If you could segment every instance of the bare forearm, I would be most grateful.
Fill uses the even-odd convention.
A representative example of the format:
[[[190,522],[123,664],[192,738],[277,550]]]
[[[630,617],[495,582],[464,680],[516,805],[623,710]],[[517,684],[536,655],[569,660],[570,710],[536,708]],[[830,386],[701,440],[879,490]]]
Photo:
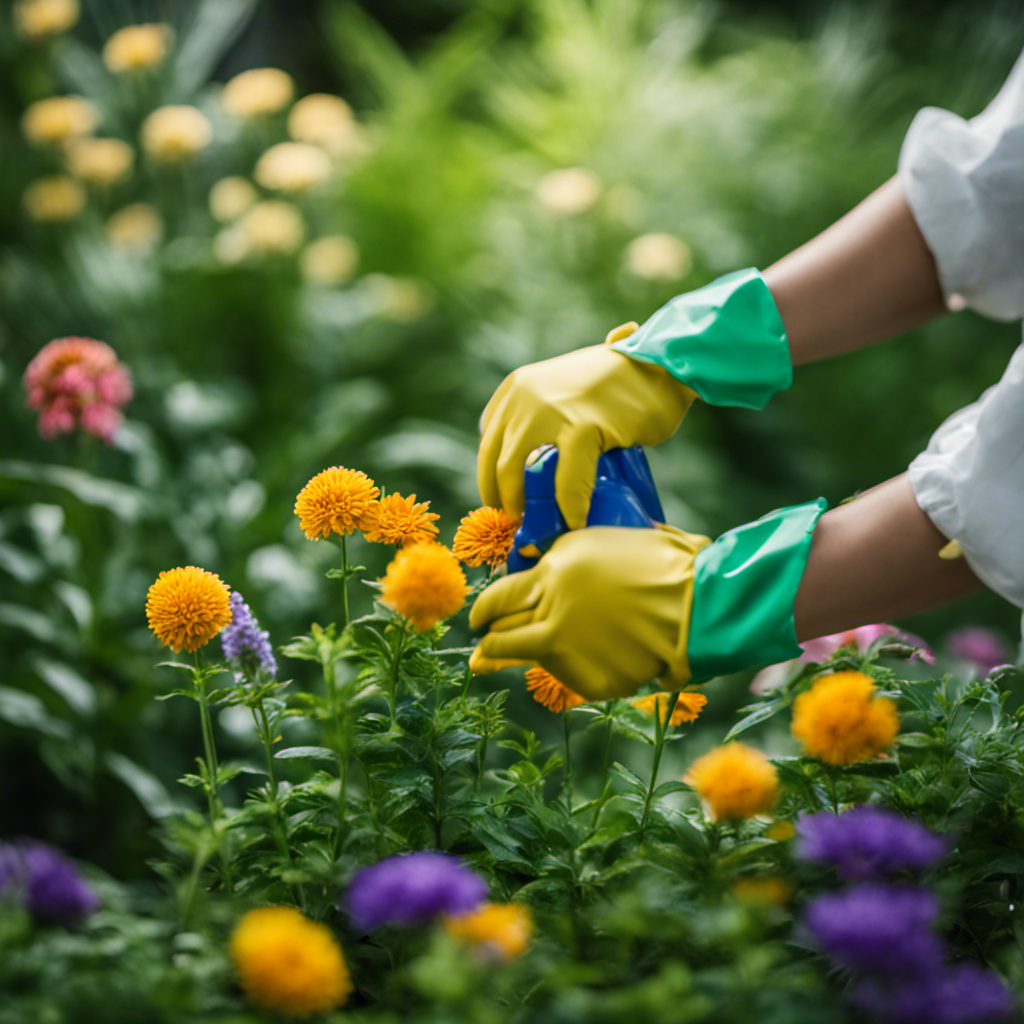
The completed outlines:
[[[907,204],[898,178],[892,178],[825,232],[766,269],[763,276],[774,298],[786,329],[794,366],[864,347],[917,326],[946,310],[934,260]]]
[[[939,606],[979,589],[981,585],[963,559],[941,560],[937,553],[948,542],[917,504],[905,473],[876,487],[823,516],[815,530],[809,560],[797,596],[794,613],[797,636],[800,642],[871,623],[889,621]]]

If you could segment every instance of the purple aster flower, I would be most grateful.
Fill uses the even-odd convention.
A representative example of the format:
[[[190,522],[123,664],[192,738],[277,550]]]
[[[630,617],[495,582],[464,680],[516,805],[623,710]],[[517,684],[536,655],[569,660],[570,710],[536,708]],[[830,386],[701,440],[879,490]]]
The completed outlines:
[[[1011,652],[1004,640],[991,630],[980,627],[968,627],[953,631],[947,638],[947,647],[952,656],[966,663],[981,677],[986,676],[998,665],[1007,663],[1011,658]]]
[[[230,603],[233,615],[232,622],[222,630],[220,635],[224,656],[235,668],[236,679],[241,681],[249,675],[261,671],[270,678],[276,678],[277,668],[268,633],[260,628],[258,622],[239,593],[231,592]]]
[[[838,815],[822,812],[801,817],[797,823],[798,841],[795,851],[797,857],[804,860],[825,862],[834,865],[841,878],[856,881],[880,880],[889,873],[906,870],[921,871],[947,853],[949,846],[947,839],[896,813],[878,808],[862,806]]]
[[[998,975],[975,964],[966,962],[944,967],[935,974],[884,985],[874,981],[860,983],[852,994],[853,1001],[862,1009],[876,1016],[888,1024],[995,1024],[1015,1019],[1015,1002],[1007,986]]]
[[[16,900],[38,919],[48,922],[69,925],[94,912],[100,905],[99,899],[83,878],[74,863],[57,849],[43,843],[31,840],[20,840],[14,844],[0,844],[0,897]]]
[[[805,908],[803,922],[825,952],[837,963],[853,971],[886,976],[919,977],[938,970],[943,957],[943,945],[931,927],[938,911],[937,897],[929,890],[912,886],[865,883],[819,897]]]
[[[356,927],[367,932],[385,924],[412,925],[424,923],[438,914],[460,914],[475,910],[487,895],[487,884],[456,858],[439,852],[424,851],[392,856],[372,866],[359,870],[353,877],[345,899],[346,908]]]

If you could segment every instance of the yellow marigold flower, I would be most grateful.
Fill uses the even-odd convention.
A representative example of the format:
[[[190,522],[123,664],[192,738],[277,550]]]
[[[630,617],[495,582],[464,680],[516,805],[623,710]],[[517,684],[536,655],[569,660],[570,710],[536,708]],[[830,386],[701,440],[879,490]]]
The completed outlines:
[[[459,560],[470,566],[476,567],[486,563],[495,568],[506,561],[512,547],[514,535],[520,522],[501,509],[482,506],[462,518],[455,535],[452,550]]]
[[[106,42],[102,51],[103,62],[110,71],[116,73],[139,71],[155,67],[164,60],[172,44],[174,33],[170,25],[163,23],[151,23],[127,26],[115,32]]]
[[[751,817],[771,810],[778,798],[778,781],[774,766],[761,752],[742,743],[733,742],[715,748],[695,761],[685,779],[707,804],[714,820],[735,820]]]
[[[43,99],[31,104],[25,111],[21,120],[22,132],[31,143],[42,145],[58,144],[90,134],[95,128],[99,120],[99,113],[91,102],[79,96],[59,96]]]
[[[469,943],[486,955],[504,961],[509,961],[522,955],[528,946],[532,931],[532,918],[528,907],[520,903],[497,904],[486,903],[476,910],[462,915],[445,918],[444,925],[447,932],[455,939]]]
[[[300,257],[300,269],[305,279],[311,283],[328,286],[342,284],[352,276],[358,263],[359,255],[358,248],[352,240],[344,236],[323,236],[310,243],[303,251]]]
[[[468,589],[464,575],[457,561],[449,549],[437,543],[412,544],[400,550],[389,565],[382,580],[382,602],[410,620],[417,631],[422,632],[459,611],[464,604]]]
[[[213,217],[223,223],[234,221],[255,204],[258,198],[258,194],[255,188],[246,178],[239,176],[229,176],[218,181],[211,189],[209,196],[209,208]]]
[[[332,533],[346,535],[366,528],[370,523],[379,489],[364,472],[335,466],[321,471],[306,484],[297,496],[294,510],[300,521],[300,526],[308,539],[315,540],[328,537]]]
[[[843,671],[819,677],[810,688],[799,695],[794,702],[791,729],[793,735],[801,744],[805,754],[835,765],[844,765],[874,757],[884,751],[895,740],[899,723],[895,704],[889,699],[877,696],[873,680],[863,672]]]
[[[236,926],[230,941],[230,951],[240,983],[250,1001],[261,1009],[292,1018],[302,1018],[331,1011],[346,1001],[353,988],[343,954],[329,928],[307,918],[294,908],[283,906],[270,906],[249,911]]]
[[[292,98],[294,87],[291,77],[284,71],[272,67],[247,70],[235,76],[225,84],[222,94],[222,104],[227,112],[239,118],[250,118],[272,114],[284,108]]]
[[[407,498],[395,493],[383,498],[374,506],[368,516],[369,524],[363,531],[367,541],[389,543],[405,546],[421,542],[434,540],[438,532],[435,522],[441,517],[437,514],[428,512],[429,502],[415,503],[415,493]]]
[[[323,93],[309,95],[298,100],[288,115],[287,126],[290,136],[295,140],[319,146],[334,156],[342,156],[360,152],[364,147],[362,131],[347,103],[340,97]]]
[[[322,184],[329,178],[331,171],[330,159],[323,150],[315,146],[298,142],[284,142],[272,146],[263,153],[257,162],[254,172],[254,179],[266,189],[291,193],[306,191]]]
[[[215,574],[194,566],[162,571],[148,590],[146,609],[148,624],[161,642],[175,651],[185,650],[193,652],[206,643],[232,621],[228,586]]]
[[[158,108],[148,115],[141,127],[141,143],[144,150],[155,160],[170,163],[187,161],[211,143],[213,136],[213,129],[208,119],[196,107],[185,105],[171,105]]]
[[[785,820],[777,820],[765,831],[765,837],[777,842],[783,842],[791,840],[796,834],[796,829],[792,822]]]
[[[296,251],[301,244],[306,230],[300,212],[293,204],[279,201],[264,201],[256,204],[237,222],[244,246],[245,254],[267,255],[272,254],[288,255]]]
[[[585,703],[584,698],[561,682],[540,666],[528,668],[525,674],[526,687],[536,701],[555,713],[560,713]]]
[[[159,213],[147,203],[134,203],[124,207],[110,216],[106,224],[105,232],[108,241],[112,246],[120,248],[146,248],[156,243],[162,235],[163,227]]]
[[[78,140],[70,144],[67,154],[67,163],[69,171],[76,177],[92,185],[99,187],[107,187],[127,177],[131,172],[134,161],[134,153],[130,145],[120,140],[109,138],[88,138]]]
[[[778,906],[785,906],[792,896],[794,889],[792,882],[780,876],[770,875],[768,876],[745,876],[736,880],[730,888],[732,895],[741,902],[767,904]]]
[[[695,721],[707,702],[707,698],[703,694],[691,692],[681,692],[673,710],[668,725],[675,726]],[[632,705],[653,717],[656,712],[663,720],[666,708],[672,696],[668,693],[655,693],[632,700]]]
[[[83,188],[76,180],[64,175],[53,175],[38,179],[28,185],[23,193],[22,202],[29,216],[38,221],[51,222],[62,222],[74,219],[81,213],[85,206],[86,198]]]
[[[13,7],[13,17],[16,28],[22,34],[34,42],[38,42],[67,30],[77,22],[79,15],[79,0],[18,0]]]

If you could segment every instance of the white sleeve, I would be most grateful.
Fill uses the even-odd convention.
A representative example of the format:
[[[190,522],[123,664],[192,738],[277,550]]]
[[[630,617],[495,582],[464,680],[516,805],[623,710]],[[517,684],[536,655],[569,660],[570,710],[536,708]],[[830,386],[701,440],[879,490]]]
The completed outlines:
[[[943,535],[959,542],[969,566],[983,583],[1017,606],[1024,609],[1024,343],[1015,352],[1000,382],[986,391],[978,401],[954,414],[939,427],[926,449],[909,466],[909,477],[917,502]]]
[[[925,108],[917,114],[904,141],[899,160],[899,173],[910,208],[937,262],[941,285],[950,309],[968,307],[995,319],[1012,320],[1024,316],[1024,57],[1022,53],[998,95],[981,114],[969,120],[938,108]]]

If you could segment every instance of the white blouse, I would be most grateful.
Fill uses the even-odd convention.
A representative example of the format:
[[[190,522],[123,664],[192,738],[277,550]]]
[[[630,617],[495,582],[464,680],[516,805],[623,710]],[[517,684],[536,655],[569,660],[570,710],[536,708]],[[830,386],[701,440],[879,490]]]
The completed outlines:
[[[995,319],[1010,320],[1024,318],[1024,53],[999,93],[981,114],[969,120],[936,108],[925,108],[914,119],[900,152],[899,173],[909,205],[935,259],[946,300],[951,309],[969,308]],[[948,418],[932,437],[927,449],[909,465],[909,478],[918,503],[943,535],[958,541],[972,570],[990,588],[1024,609],[1024,346],[1022,342],[1001,379],[976,402]]]

